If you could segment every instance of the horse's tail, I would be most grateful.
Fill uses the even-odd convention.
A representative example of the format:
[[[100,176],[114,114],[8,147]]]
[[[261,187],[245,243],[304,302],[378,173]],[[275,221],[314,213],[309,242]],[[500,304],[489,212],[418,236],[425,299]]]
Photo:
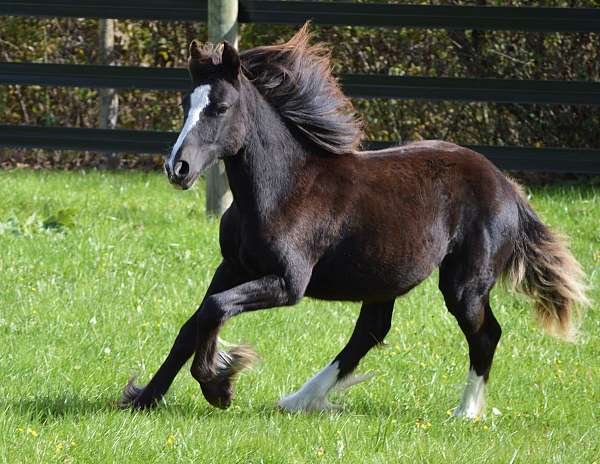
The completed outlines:
[[[529,204],[519,186],[513,183],[517,197],[519,221],[519,230],[513,253],[503,274],[513,287],[532,297],[535,301],[535,316],[542,327],[549,333],[564,339],[573,341],[577,333],[578,323],[582,314],[582,308],[590,304],[585,292],[586,292],[585,276],[580,265],[569,250],[565,240],[551,231],[538,217]]]

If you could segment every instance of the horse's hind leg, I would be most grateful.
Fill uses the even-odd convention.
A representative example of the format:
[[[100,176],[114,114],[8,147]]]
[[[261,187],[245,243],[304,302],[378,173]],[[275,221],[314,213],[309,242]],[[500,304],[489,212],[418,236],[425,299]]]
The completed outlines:
[[[483,416],[485,412],[485,388],[489,379],[489,375],[496,347],[501,335],[501,329],[492,312],[489,302],[489,295],[485,295],[480,303],[472,303],[463,315],[456,316],[467,339],[469,347],[470,365],[467,381],[460,404],[453,414],[457,416],[464,416],[472,419]],[[474,322],[469,311],[478,312],[480,321]]]
[[[495,350],[501,335],[501,329],[492,312],[489,302],[489,293],[495,282],[497,277],[490,255],[486,234],[471,242],[465,249],[446,258],[440,268],[440,287],[448,309],[455,317],[467,340],[469,348],[470,366],[466,385],[460,405],[455,411],[455,416],[474,418],[482,416],[485,408],[485,389],[489,376]]]
[[[394,302],[394,300],[383,303],[363,303],[353,334],[345,347],[332,362],[303,385],[300,390],[280,400],[278,404],[280,408],[290,411],[310,411],[331,409],[338,408],[327,400],[327,394],[335,387],[342,389],[347,388],[362,381],[367,380],[370,376],[353,376],[352,372],[357,366],[361,358],[365,356],[370,349],[376,345],[382,343],[390,328]]]

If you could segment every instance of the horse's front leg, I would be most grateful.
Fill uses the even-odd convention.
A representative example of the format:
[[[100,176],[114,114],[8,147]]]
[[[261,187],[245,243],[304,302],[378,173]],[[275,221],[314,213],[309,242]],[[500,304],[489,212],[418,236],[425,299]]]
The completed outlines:
[[[228,353],[217,350],[216,344],[219,330],[228,319],[242,312],[295,304],[303,295],[308,279],[298,282],[290,282],[283,278],[275,275],[270,275],[240,285],[221,293],[214,294],[207,298],[198,316],[198,340],[195,357],[191,369],[192,375],[200,384],[204,396],[211,405],[221,408],[227,408],[231,403],[233,396],[233,379],[240,370],[247,366],[252,354],[242,349],[234,349]]]
[[[164,396],[177,374],[188,359],[193,355],[196,344],[197,324],[198,316],[206,300],[210,295],[221,292],[237,285],[246,280],[231,270],[231,268],[224,260],[217,269],[210,284],[203,301],[197,310],[181,328],[177,337],[167,357],[149,383],[144,388],[134,384],[135,379],[131,379],[125,388],[119,403],[120,407],[132,407],[141,409],[153,406]]]

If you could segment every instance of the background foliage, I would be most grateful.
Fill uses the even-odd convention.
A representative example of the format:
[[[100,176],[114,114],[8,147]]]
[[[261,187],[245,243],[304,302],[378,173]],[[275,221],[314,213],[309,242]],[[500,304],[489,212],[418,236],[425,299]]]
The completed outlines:
[[[331,44],[335,72],[372,73],[419,76],[570,80],[600,80],[600,34],[456,31],[407,29],[385,29],[354,27],[315,27],[316,39]],[[600,108],[591,106],[549,105],[529,105],[388,100],[355,100],[356,108],[364,119],[368,138],[405,141],[423,138],[440,138],[463,144],[484,144],[596,148],[600,146]],[[2,17],[0,21],[0,60],[85,64],[97,63],[98,21],[89,19]],[[84,88],[53,88],[34,86],[11,86],[0,89],[0,117],[3,123],[95,127],[97,122],[96,90]],[[117,21],[115,61],[119,65],[185,67],[187,44],[194,38],[206,39],[205,25],[191,22]],[[180,96],[174,92],[124,91],[120,94],[119,128],[177,130],[181,123]],[[292,36],[294,27],[266,25],[242,25],[241,48],[282,41]],[[438,4],[585,7],[600,7],[600,0],[567,1],[563,0],[525,1],[460,0],[452,2],[430,2]]]

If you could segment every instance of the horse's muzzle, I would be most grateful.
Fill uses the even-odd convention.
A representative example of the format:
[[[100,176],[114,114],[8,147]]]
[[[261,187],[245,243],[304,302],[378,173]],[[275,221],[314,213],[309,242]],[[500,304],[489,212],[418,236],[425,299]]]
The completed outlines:
[[[190,167],[188,162],[184,160],[178,160],[172,168],[170,166],[168,162],[164,164],[164,169],[167,176],[170,182],[175,186],[181,188],[185,190],[190,187],[193,182],[185,182],[188,180],[189,176]]]

